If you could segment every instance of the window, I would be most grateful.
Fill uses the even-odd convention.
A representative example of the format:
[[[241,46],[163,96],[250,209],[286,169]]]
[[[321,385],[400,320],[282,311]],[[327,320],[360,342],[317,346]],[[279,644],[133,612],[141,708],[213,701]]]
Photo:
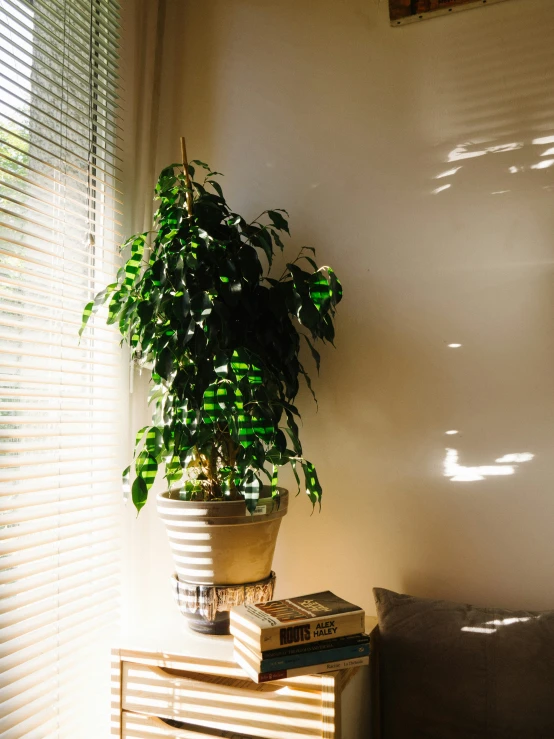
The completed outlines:
[[[120,472],[118,420],[122,417],[119,347],[114,334],[98,320],[79,343],[78,333],[83,305],[113,277],[118,267],[116,244],[121,241],[117,111],[118,8],[114,0],[0,0],[0,738],[5,739],[95,738],[108,735],[109,705],[109,650],[117,622],[119,590]]]

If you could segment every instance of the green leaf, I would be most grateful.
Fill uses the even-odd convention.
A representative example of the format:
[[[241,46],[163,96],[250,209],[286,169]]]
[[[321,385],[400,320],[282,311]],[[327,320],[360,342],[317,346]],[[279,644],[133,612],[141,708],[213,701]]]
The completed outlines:
[[[173,360],[171,350],[165,347],[160,353],[155,363],[155,371],[162,379],[168,380],[173,370]]]
[[[213,308],[213,304],[206,292],[203,291],[198,293],[191,299],[190,306],[193,318],[200,325],[211,313]]]
[[[265,229],[259,229],[256,235],[251,238],[251,242],[256,246],[262,248],[265,254],[268,261],[270,267],[271,267],[273,258],[273,252],[271,236],[269,234]]]
[[[288,427],[285,427],[285,431],[286,431],[291,441],[294,450],[297,455],[300,456],[302,455],[302,448],[297,434],[292,430]]]
[[[141,477],[136,477],[133,483],[132,488],[132,499],[138,514],[142,508],[145,504],[148,496],[148,492],[145,480]]]
[[[147,490],[151,490],[150,489],[155,480],[157,473],[158,467],[158,463],[156,459],[150,454],[148,454],[148,457],[142,468],[141,475],[145,481]]]
[[[140,444],[145,434],[149,427],[147,426],[143,426],[137,433],[135,439],[135,453],[136,455],[136,451]]]
[[[145,483],[147,492],[151,487],[156,477],[158,466],[158,462],[147,448],[144,448],[137,457],[135,465],[135,469],[137,476],[142,478]]]
[[[189,321],[187,320],[190,314],[190,296],[188,290],[185,289],[182,293],[176,295],[172,302],[172,310],[173,314],[182,325],[189,325]]]
[[[244,349],[240,348],[232,352],[231,368],[238,380],[240,380],[247,375],[250,367],[248,354]]]
[[[295,478],[298,486],[297,495],[299,495],[301,491],[301,487],[299,475],[297,469],[297,464],[296,460],[291,460],[290,464]]]
[[[262,370],[254,364],[250,364],[247,373],[247,377],[249,384],[254,385],[260,385],[263,383]]]
[[[251,246],[244,243],[240,249],[238,258],[243,276],[246,281],[252,284],[257,284],[263,271],[256,250]]]
[[[222,353],[218,353],[214,358],[214,370],[217,375],[222,378],[228,378],[229,374],[229,363],[228,359],[226,355]]]
[[[221,185],[216,181],[212,180],[208,180],[207,179],[206,184],[210,184],[215,191],[216,191],[220,198],[224,199],[223,191],[222,190]]]
[[[343,296],[343,290],[342,286],[333,269],[327,266],[327,272],[328,270],[330,284],[334,302],[335,305],[339,303]]]
[[[146,301],[140,301],[137,305],[136,310],[138,315],[140,319],[143,324],[148,324],[152,320],[154,313],[155,309],[155,305],[153,303]]]
[[[273,231],[272,234],[274,240],[281,250],[282,252],[284,249],[284,244],[281,239],[277,231]]]
[[[304,254],[301,254],[297,259],[298,261],[302,259],[306,260],[312,267],[317,272],[318,268],[318,267],[315,261],[310,257]]]
[[[310,377],[303,367],[301,367],[300,370],[305,379],[306,383],[311,394],[317,407],[318,403],[317,398],[313,389]]]
[[[152,264],[151,269],[153,284],[158,287],[162,287],[166,284],[167,278],[167,270],[165,262],[161,259],[155,259]]]
[[[198,480],[187,480],[184,487],[185,491],[185,500],[191,500],[195,497],[202,494],[202,483]]]
[[[79,337],[81,337],[84,330],[93,311],[94,305],[94,301],[90,301],[92,302],[87,303],[84,309],[82,318],[82,322],[81,326],[79,330]]]
[[[306,491],[313,505],[317,502],[321,505],[322,490],[314,465],[307,461],[302,461],[302,467],[304,472],[305,478]]]
[[[273,224],[276,229],[283,231],[286,231],[290,236],[288,221],[282,216],[280,212],[273,210],[269,210],[267,213]]]
[[[184,470],[179,456],[173,456],[171,460],[165,464],[165,468],[166,472],[165,476],[169,483],[172,484],[178,482],[182,479]]]
[[[213,422],[221,416],[221,411],[229,411],[242,410],[244,406],[242,399],[242,394],[239,388],[235,388],[229,381],[212,383],[204,392],[203,401],[203,408]]]
[[[148,431],[146,437],[145,446],[152,457],[159,461],[159,458],[164,444],[162,431],[160,428],[153,426]]]
[[[107,324],[110,325],[114,324],[118,319],[119,316],[122,309],[122,304],[125,299],[129,294],[118,289],[112,296],[108,309],[108,313]]]
[[[327,310],[332,297],[331,287],[326,277],[323,272],[320,270],[311,276],[309,284],[309,292],[313,302],[319,312],[324,312]]]
[[[254,513],[259,499],[260,492],[262,488],[262,484],[259,478],[252,470],[249,469],[245,480],[240,487],[240,491],[245,499],[247,509],[250,513]]]
[[[147,234],[143,233],[134,238],[131,248],[131,255],[125,266],[125,277],[124,284],[128,289],[133,285],[140,270],[145,247]]]
[[[320,319],[320,317],[317,309],[312,301],[308,299],[302,299],[302,305],[298,313],[298,318],[302,325],[306,326],[312,333],[316,333]]]
[[[280,454],[285,454],[287,446],[287,441],[284,433],[281,429],[277,429],[273,443]]]
[[[279,469],[277,465],[274,464],[273,467],[271,480],[271,484],[272,496],[273,498],[277,494],[278,476]]]
[[[184,415],[185,425],[192,431],[196,431],[199,421],[199,412],[194,409],[189,409]]]
[[[238,431],[238,439],[241,446],[247,449],[256,439],[252,419],[250,416],[243,414],[239,414],[236,419]]]
[[[309,338],[303,333],[304,338],[309,346],[312,356],[316,364],[318,374],[320,370],[320,364],[321,358],[319,353],[313,346]]]
[[[269,443],[273,437],[276,431],[274,426],[270,423],[262,419],[254,417],[252,419],[253,430],[256,436],[263,441]]]
[[[113,283],[108,286],[97,294],[93,301],[87,303],[84,309],[82,319],[82,324],[79,330],[79,337],[81,337],[86,326],[91,316],[98,310],[100,306],[104,304],[113,291],[117,288],[117,283]]]

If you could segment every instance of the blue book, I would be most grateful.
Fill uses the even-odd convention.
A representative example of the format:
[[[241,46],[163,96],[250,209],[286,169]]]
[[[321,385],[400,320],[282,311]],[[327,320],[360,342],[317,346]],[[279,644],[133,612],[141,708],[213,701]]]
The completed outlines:
[[[366,642],[345,646],[302,653],[294,655],[278,656],[266,659],[260,659],[238,640],[234,642],[235,649],[242,657],[259,674],[285,670],[289,670],[332,662],[337,662],[355,658],[368,656],[370,652],[369,637]]]
[[[355,645],[365,644],[369,642],[369,635],[361,633],[328,640],[311,642],[305,642],[298,644],[260,652],[255,651],[249,644],[247,645],[251,652],[255,654],[260,661],[277,657],[284,657],[311,652],[319,652],[324,650]]]

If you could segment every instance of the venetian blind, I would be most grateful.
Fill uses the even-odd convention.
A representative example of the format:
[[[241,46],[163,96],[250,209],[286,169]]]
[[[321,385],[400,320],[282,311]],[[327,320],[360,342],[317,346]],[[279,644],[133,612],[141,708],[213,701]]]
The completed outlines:
[[[0,738],[5,739],[95,738],[106,735],[101,721],[109,715],[109,698],[102,678],[109,679],[108,646],[118,611],[120,467],[117,448],[120,388],[119,348],[115,336],[99,321],[78,340],[81,311],[85,303],[111,280],[117,268],[116,243],[120,241],[121,192],[118,177],[118,7],[114,0],[0,0]]]

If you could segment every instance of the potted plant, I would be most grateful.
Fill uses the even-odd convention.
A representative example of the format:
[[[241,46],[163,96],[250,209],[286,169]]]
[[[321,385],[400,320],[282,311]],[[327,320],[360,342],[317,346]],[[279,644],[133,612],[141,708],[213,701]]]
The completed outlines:
[[[313,394],[309,376],[299,357],[303,341],[319,371],[320,356],[313,344],[318,340],[334,343],[334,311],[343,291],[332,268],[316,266],[313,249],[304,246],[294,261],[286,263],[280,275],[272,270],[275,254],[284,249],[282,236],[290,233],[284,210],[268,210],[250,222],[229,209],[215,172],[200,160],[188,165],[183,141],[183,164],[174,164],[162,170],[154,192],[158,202],[153,231],[132,236],[122,246],[130,255],[114,281],[85,306],[81,334],[92,314],[102,305],[108,303],[107,324],[117,324],[135,362],[151,369],[150,403],[153,410],[152,424],[137,432],[133,465],[132,500],[139,512],[162,465],[168,489],[158,496],[158,508],[167,527],[180,582],[199,586],[236,585],[261,581],[269,576],[278,529],[287,507],[288,493],[277,486],[279,467],[290,464],[300,488],[300,470],[312,505],[321,503],[322,490],[313,464],[303,457],[298,426],[299,413],[294,403],[302,376]],[[130,487],[131,466],[124,471],[124,485]]]

